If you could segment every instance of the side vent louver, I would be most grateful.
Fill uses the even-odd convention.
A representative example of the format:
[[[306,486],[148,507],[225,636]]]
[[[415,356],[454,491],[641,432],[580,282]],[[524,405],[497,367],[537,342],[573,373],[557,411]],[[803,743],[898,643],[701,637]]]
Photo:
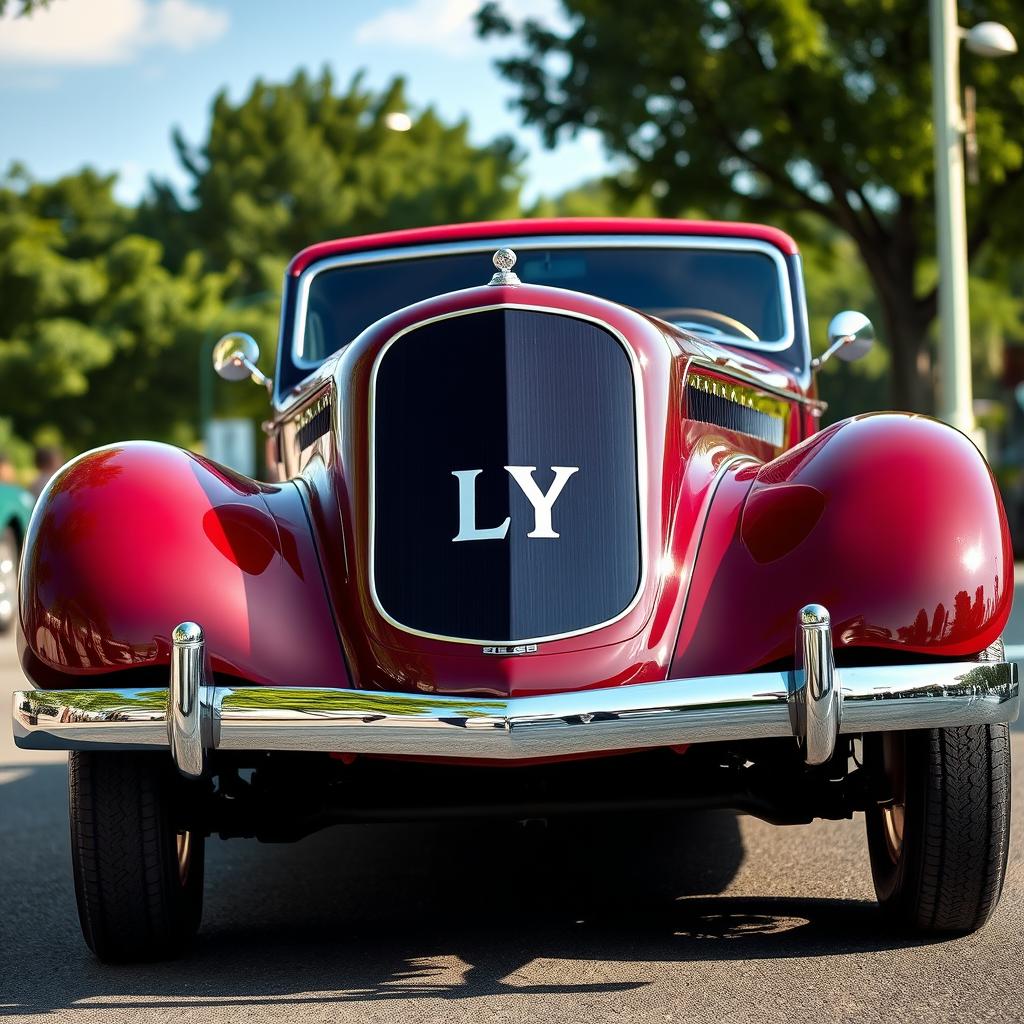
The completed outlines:
[[[752,389],[691,372],[687,378],[686,396],[687,400],[687,418],[715,425],[763,440],[776,447],[785,445],[788,410],[785,402],[760,393]]]
[[[322,397],[301,414],[296,435],[296,442],[299,449],[305,449],[330,431],[333,406],[332,396],[328,394]]]

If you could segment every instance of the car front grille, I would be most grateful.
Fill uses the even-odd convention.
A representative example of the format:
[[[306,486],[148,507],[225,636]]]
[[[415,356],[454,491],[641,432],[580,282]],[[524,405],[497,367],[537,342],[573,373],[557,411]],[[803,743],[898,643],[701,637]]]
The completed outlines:
[[[641,564],[635,381],[631,356],[613,332],[588,320],[549,312],[501,307],[438,318],[396,337],[378,356],[372,382],[371,538],[372,590],[377,607],[390,621],[411,632],[464,642],[506,644],[585,632],[620,615],[631,604],[640,583]],[[544,501],[560,486],[545,530]]]

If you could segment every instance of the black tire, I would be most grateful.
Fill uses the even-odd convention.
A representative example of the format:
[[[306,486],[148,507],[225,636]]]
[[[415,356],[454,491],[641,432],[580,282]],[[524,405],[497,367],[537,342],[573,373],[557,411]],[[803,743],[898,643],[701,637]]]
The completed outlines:
[[[989,919],[1000,897],[1007,864],[1010,811],[1010,742],[1007,724],[870,735],[865,737],[864,762],[876,783],[878,801],[867,811],[867,834],[873,879],[879,904],[898,927],[920,932],[965,934],[977,930]]]
[[[167,754],[112,752],[72,752],[69,756],[70,817],[73,870],[79,915],[85,942],[102,962],[119,962],[153,960],[177,956],[186,949],[197,932],[201,918],[204,865],[204,837],[182,828],[179,812],[184,785]]]
[[[18,537],[13,527],[8,526],[0,529],[0,635],[8,633],[13,627],[17,612],[17,572],[19,552]]]

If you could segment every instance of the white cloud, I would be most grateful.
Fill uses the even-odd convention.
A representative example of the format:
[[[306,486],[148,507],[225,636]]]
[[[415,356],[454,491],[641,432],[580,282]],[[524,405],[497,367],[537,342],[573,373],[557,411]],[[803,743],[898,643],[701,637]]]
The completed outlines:
[[[82,0],[61,0],[29,17],[17,18],[10,12],[0,19],[0,58],[12,64],[44,66],[95,66],[123,63],[133,60],[146,47],[164,46],[183,51],[214,41],[226,31],[229,21],[228,12],[191,0]]]
[[[357,44],[382,44],[392,46],[432,50],[453,57],[465,56],[478,44],[473,17],[480,6],[480,0],[406,0],[381,12],[358,27],[355,34]],[[534,18],[559,27],[564,19],[560,17],[556,0],[519,0],[509,6],[517,19]]]
[[[224,34],[228,26],[229,17],[226,11],[209,7],[187,0],[160,0],[150,8],[150,23],[147,29],[147,41],[157,44],[165,43],[177,50],[186,51],[214,41]]]

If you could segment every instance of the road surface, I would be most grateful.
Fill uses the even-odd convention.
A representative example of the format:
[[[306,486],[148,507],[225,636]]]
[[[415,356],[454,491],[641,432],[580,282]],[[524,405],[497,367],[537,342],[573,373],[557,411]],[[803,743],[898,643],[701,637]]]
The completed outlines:
[[[10,691],[22,685],[11,640],[0,640],[0,1015],[21,1021],[232,1023],[293,1022],[605,1022],[982,1021],[1024,1020],[1024,812],[1016,813],[1006,888],[996,916],[980,934],[960,940],[917,943],[887,932],[874,905],[861,819],[782,829],[721,813],[615,826],[579,822],[541,829],[486,825],[340,827],[293,846],[210,840],[201,940],[190,957],[170,964],[105,968],[91,958],[79,935],[70,873],[64,757],[16,751],[7,724]],[[1014,732],[1014,801],[1024,809],[1024,732]],[[1024,617],[1008,639],[1024,644]]]

